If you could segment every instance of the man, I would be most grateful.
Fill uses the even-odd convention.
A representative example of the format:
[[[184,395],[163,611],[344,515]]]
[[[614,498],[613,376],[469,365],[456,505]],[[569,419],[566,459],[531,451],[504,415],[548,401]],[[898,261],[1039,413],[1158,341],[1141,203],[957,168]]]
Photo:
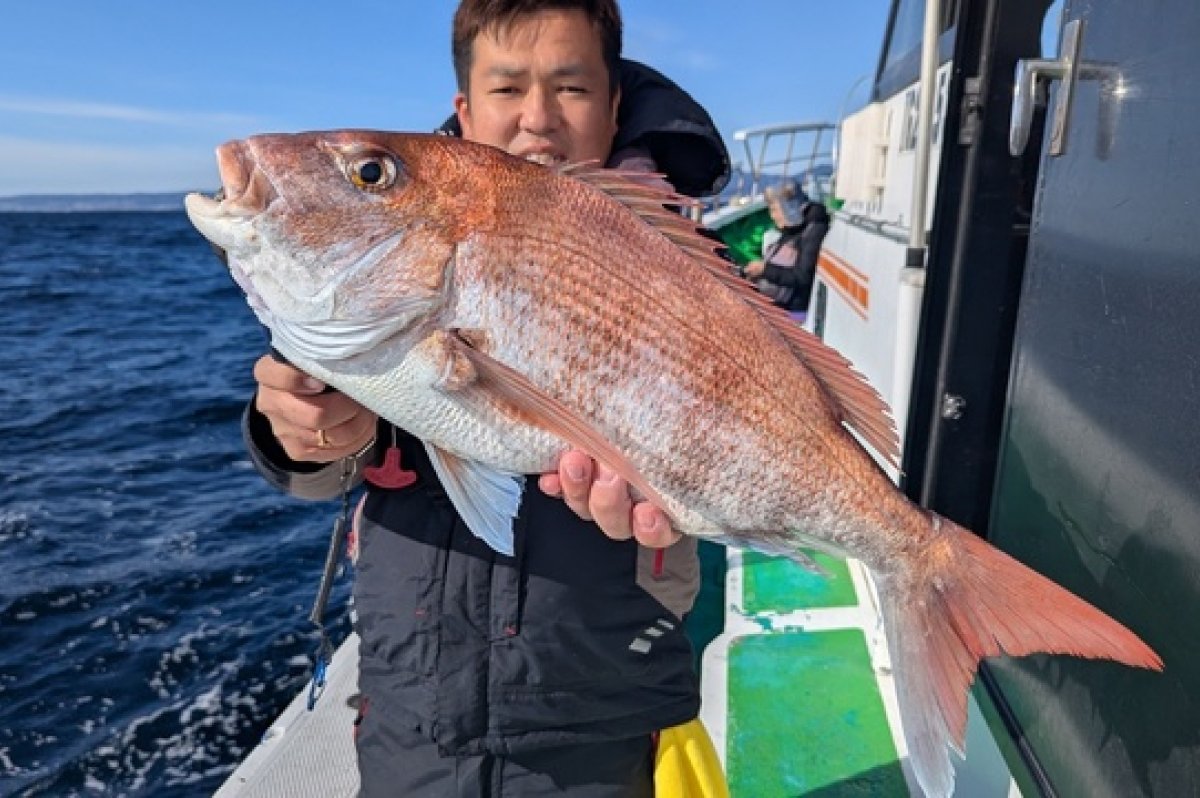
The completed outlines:
[[[265,356],[254,366],[259,389],[246,417],[246,435],[254,460],[267,478],[296,495],[324,499],[339,493],[342,473],[357,484],[365,466],[390,456],[380,471],[371,471],[360,524],[355,597],[361,639],[359,761],[363,796],[523,795],[651,796],[652,733],[696,717],[698,696],[691,651],[679,621],[692,605],[698,581],[694,541],[681,541],[657,507],[631,501],[627,484],[580,452],[564,454],[558,472],[540,477],[540,490],[527,488],[515,525],[515,556],[498,555],[470,533],[451,507],[419,443],[350,400],[284,364]],[[716,190],[727,173],[728,160],[709,118],[682,92],[652,71],[620,61],[621,22],[614,0],[463,0],[454,18],[453,48],[459,91],[453,102],[462,136],[547,165],[592,160],[610,163],[615,144],[622,165],[651,165],[659,154],[680,189]],[[622,103],[621,81],[643,99]],[[679,161],[679,152],[691,151],[695,168]]]

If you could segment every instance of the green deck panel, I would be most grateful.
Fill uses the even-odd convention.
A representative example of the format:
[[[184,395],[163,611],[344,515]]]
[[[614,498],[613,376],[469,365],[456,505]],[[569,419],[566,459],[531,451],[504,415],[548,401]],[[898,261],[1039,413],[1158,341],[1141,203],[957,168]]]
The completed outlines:
[[[791,798],[795,796],[901,798],[909,795],[893,742],[863,633],[855,628],[812,633],[795,632],[740,636],[729,647],[727,753],[727,776],[733,798]]]
[[[828,577],[814,573],[785,558],[771,557],[754,552],[745,552],[743,556],[743,608],[748,615],[769,612],[785,613],[798,610],[833,607],[853,606],[858,603],[855,589],[846,562],[842,559],[810,550],[804,551],[830,573]]]

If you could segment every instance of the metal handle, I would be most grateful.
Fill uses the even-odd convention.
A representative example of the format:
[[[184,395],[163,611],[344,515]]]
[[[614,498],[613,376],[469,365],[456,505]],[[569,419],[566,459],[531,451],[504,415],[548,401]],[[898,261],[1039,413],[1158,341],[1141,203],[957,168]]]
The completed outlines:
[[[1056,79],[1061,81],[1052,125],[1049,155],[1058,156],[1065,150],[1067,126],[1075,84],[1079,76],[1077,68],[1082,35],[1083,20],[1077,19],[1064,24],[1059,59],[1020,59],[1015,70],[1013,108],[1010,129],[1010,153],[1015,157],[1021,156],[1027,146],[1039,90],[1044,84]]]
[[[1014,92],[1009,142],[1011,156],[1018,157],[1026,150],[1033,122],[1035,108],[1039,103],[1039,92],[1043,84],[1039,82],[1039,77],[1044,79],[1061,78],[1065,71],[1060,61],[1045,59],[1020,59],[1017,64],[1014,81]]]

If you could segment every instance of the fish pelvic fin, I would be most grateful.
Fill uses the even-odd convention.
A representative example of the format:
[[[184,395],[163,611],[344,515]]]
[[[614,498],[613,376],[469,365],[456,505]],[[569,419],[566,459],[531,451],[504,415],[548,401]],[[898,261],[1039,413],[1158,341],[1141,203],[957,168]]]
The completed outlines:
[[[514,539],[513,524],[518,511],[524,487],[524,476],[502,472],[480,463],[463,459],[426,441],[425,446],[431,462],[448,497],[468,528],[497,552],[509,556],[514,555]]]
[[[586,453],[618,474],[648,500],[661,508],[669,506],[631,462],[592,425],[567,406],[542,390],[521,373],[475,348],[462,338],[458,338],[458,352],[472,367],[475,379],[470,388],[481,391],[490,397],[497,397],[519,411],[526,422],[549,432]]]
[[[1021,656],[1034,653],[1067,654],[1084,658],[1107,659],[1136,667],[1162,671],[1163,662],[1155,652],[1128,629],[1088,603],[951,521],[932,515],[937,534],[917,574],[884,574],[878,580],[901,714],[913,773],[928,798],[950,797],[955,779],[948,748],[964,755],[968,691],[981,659],[1002,654]]]
[[[899,468],[899,438],[888,404],[861,373],[857,372],[846,358],[795,322],[789,315],[742,278],[733,273],[728,262],[716,254],[717,242],[701,233],[696,223],[665,206],[696,206],[696,200],[676,193],[659,175],[601,168],[589,163],[563,166],[562,173],[599,189],[623,204],[676,245],[696,263],[753,308],[767,325],[778,334],[821,385],[842,422],[855,431],[893,467]]]

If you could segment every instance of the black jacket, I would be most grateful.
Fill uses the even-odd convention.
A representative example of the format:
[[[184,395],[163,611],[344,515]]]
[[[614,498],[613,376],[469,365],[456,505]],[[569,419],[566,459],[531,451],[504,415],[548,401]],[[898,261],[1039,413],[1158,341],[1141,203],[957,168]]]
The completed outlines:
[[[402,746],[386,742],[401,732],[434,742],[444,754],[494,753],[504,755],[563,745],[631,738],[684,722],[698,714],[699,695],[691,648],[679,618],[691,606],[699,582],[694,540],[685,540],[661,553],[607,538],[593,523],[581,520],[561,500],[548,497],[529,478],[516,523],[514,557],[499,555],[469,532],[446,497],[419,442],[401,431],[398,440],[404,466],[418,473],[415,484],[394,491],[369,486],[359,529],[359,554],[354,592],[361,646],[360,679],[371,734],[360,737],[360,768],[393,767]],[[728,156],[708,115],[684,93],[653,70],[625,62],[618,147],[648,152],[677,187],[692,194],[717,191],[728,178]],[[289,462],[251,402],[243,426],[252,457],[261,472],[276,486],[306,498],[329,498],[337,494],[339,465],[324,467]],[[379,460],[393,430],[382,422],[378,444],[353,468],[356,483],[365,464]]]
[[[415,485],[396,491],[372,490],[364,508],[355,592],[361,643],[360,689],[370,698],[370,713],[380,712],[435,741],[445,752],[511,754],[540,748],[636,736],[692,719],[699,709],[691,649],[678,617],[638,584],[638,559],[645,551],[631,541],[615,542],[578,517],[561,501],[532,488],[527,491],[516,520],[514,557],[499,556],[465,527],[442,491],[420,444],[406,436],[401,442],[404,462],[421,476]]]
[[[759,289],[772,297],[777,304],[790,311],[802,312],[807,310],[814,281],[821,245],[829,228],[830,218],[824,205],[810,201],[803,207],[801,224],[782,229],[780,237],[764,255],[764,270],[759,283]],[[777,262],[776,258],[787,250],[794,259],[787,263]]]

